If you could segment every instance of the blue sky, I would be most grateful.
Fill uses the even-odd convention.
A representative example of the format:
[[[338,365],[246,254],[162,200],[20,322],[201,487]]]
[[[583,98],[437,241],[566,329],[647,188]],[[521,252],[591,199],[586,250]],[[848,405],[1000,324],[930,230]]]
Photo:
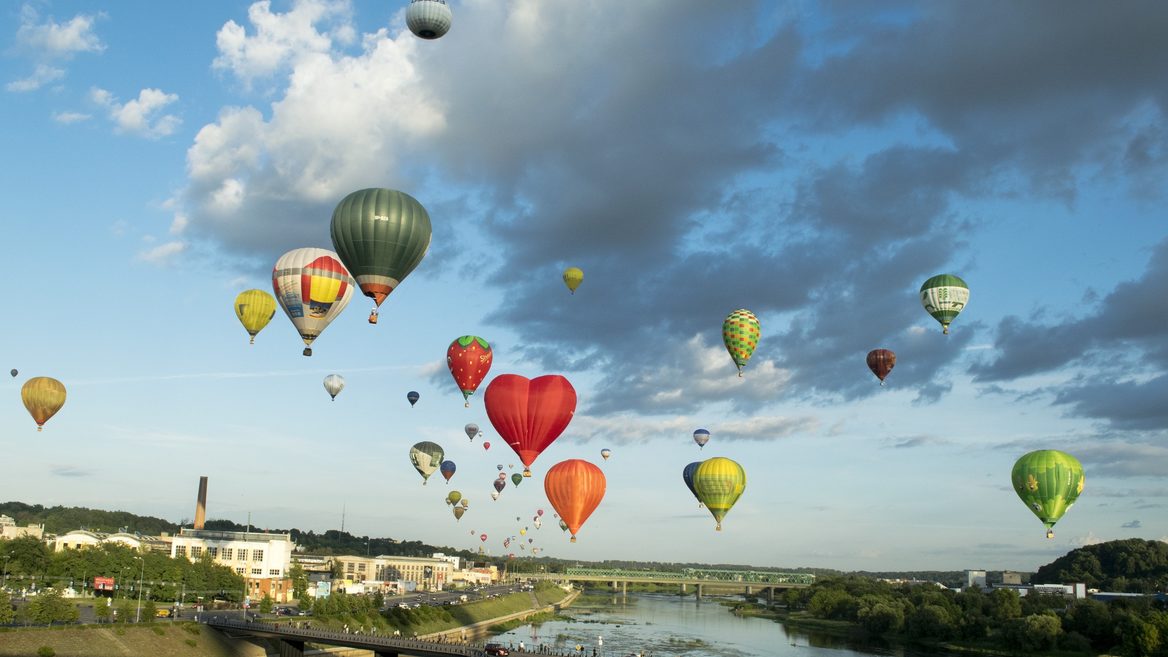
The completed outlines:
[[[198,476],[210,476],[209,515],[269,527],[340,528],[356,533],[475,548],[482,532],[492,554],[547,504],[539,475],[557,461],[612,451],[606,497],[572,546],[551,522],[528,534],[549,556],[869,569],[1035,568],[1081,544],[1121,538],[1167,539],[1168,231],[1163,212],[1168,8],[1149,3],[863,3],[453,1],[453,30],[440,41],[422,42],[404,29],[404,3],[276,0],[270,3],[211,1],[188,7],[48,2],[9,4],[0,16],[0,213],[17,302],[9,304],[0,365],[20,369],[0,409],[5,468],[0,499],[124,510],[179,520],[192,518]],[[292,247],[330,247],[327,221],[340,198],[364,186],[402,189],[426,205],[435,229],[430,254],[384,305],[376,328],[364,322],[369,304],[359,296],[302,358],[299,337],[281,312],[250,346],[230,307],[239,290],[269,287],[272,262]],[[565,374],[581,401],[566,433],[535,462],[536,477],[490,501],[496,464],[519,464],[487,420],[479,394],[467,410],[444,365],[445,346],[464,333],[492,341],[495,373]],[[1010,466],[1026,451],[1051,448],[1076,454],[1086,469],[1087,489],[1050,539],[1009,487]],[[748,472],[747,489],[717,534],[680,479],[685,464],[712,455],[736,459]],[[962,275],[973,293],[948,337],[918,304],[919,283],[942,271]],[[742,306],[760,315],[764,338],[740,380],[720,341],[721,318]],[[38,434],[18,397],[24,379],[55,376],[70,390],[66,407]],[[449,487],[437,477],[423,488],[406,455],[417,440],[439,441],[459,469]],[[881,389],[863,360],[877,346],[896,350],[899,364]],[[569,264],[586,271],[580,291],[569,296],[559,274]],[[442,500],[455,487],[471,502],[457,523]],[[320,382],[336,371],[348,387],[331,403]],[[465,423],[478,422],[492,448],[466,440]],[[701,426],[714,436],[700,453],[690,437]]]

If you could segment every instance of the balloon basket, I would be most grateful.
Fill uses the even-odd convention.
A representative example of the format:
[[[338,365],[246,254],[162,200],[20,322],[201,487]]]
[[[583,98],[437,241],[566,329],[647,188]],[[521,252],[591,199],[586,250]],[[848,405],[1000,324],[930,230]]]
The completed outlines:
[[[1054,534],[1053,530],[1048,530],[1045,537],[1048,539],[1052,539],[1054,538]]]
[[[576,537],[574,534],[572,537],[571,535],[570,542],[572,543],[576,543],[577,541]]]
[[[256,336],[252,335],[248,343],[254,345],[254,337]]]
[[[307,357],[311,357],[312,355],[312,349],[308,347],[307,347],[303,350],[302,354]]]
[[[720,532],[722,531],[722,527],[720,523],[718,523],[716,527],[716,531]]]
[[[39,432],[43,431],[43,426],[38,425],[37,430]]]
[[[523,473],[523,477],[528,478],[532,477],[531,471],[528,469],[526,467]]]
[[[464,404],[465,409],[470,407],[469,401],[466,401]],[[474,438],[470,439],[473,440],[473,439]]]

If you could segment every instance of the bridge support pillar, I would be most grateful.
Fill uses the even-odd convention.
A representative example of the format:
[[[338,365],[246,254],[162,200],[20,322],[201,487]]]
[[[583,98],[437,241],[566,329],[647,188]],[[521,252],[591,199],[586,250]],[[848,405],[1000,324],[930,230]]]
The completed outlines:
[[[278,643],[278,649],[280,657],[304,657],[305,641],[289,639],[281,639]]]
[[[617,580],[613,580],[612,582],[611,580],[611,589],[615,592],[619,587],[619,583]]]
[[[680,588],[681,593],[685,594],[686,592],[687,594],[687,584],[685,583],[681,583]]]
[[[703,585],[701,584],[697,584],[696,587],[696,599],[699,600],[702,598],[703,590]]]
[[[745,588],[745,593],[748,597],[749,596],[753,594],[753,587],[749,585],[748,584]]]
[[[621,591],[622,595],[627,595],[627,589],[628,581],[622,581],[621,584]]]
[[[774,605],[775,595],[775,587],[767,587],[767,600],[770,605]]]

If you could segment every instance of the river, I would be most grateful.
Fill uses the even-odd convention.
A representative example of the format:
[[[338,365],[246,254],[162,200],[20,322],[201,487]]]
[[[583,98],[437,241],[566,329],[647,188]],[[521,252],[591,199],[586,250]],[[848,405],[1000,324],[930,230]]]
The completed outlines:
[[[619,657],[640,654],[649,657],[858,657],[905,655],[901,650],[849,646],[846,640],[835,637],[786,630],[783,625],[770,619],[737,617],[712,597],[697,601],[692,597],[645,594],[601,596],[591,594],[583,597],[563,612],[571,621],[551,621],[536,625],[525,625],[496,636],[493,640],[517,648],[521,640],[528,651],[541,644],[557,654],[577,655],[575,646],[582,645],[584,657],[592,656],[594,647],[598,656]]]

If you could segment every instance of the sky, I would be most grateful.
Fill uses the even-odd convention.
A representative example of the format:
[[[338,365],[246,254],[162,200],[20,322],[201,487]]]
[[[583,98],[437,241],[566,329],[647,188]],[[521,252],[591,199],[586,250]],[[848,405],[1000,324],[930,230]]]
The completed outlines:
[[[502,540],[525,527],[542,556],[873,570],[1034,569],[1081,545],[1122,538],[1168,539],[1168,222],[1163,211],[1168,160],[1168,4],[1149,2],[792,2],[452,0],[453,27],[441,40],[422,41],[405,29],[404,0],[209,0],[194,4],[36,1],[4,4],[0,22],[0,225],[20,303],[9,304],[0,338],[0,368],[17,368],[0,405],[4,500],[118,510],[191,522],[199,476],[209,476],[208,516],[269,528],[332,529],[505,554]],[[404,190],[426,206],[435,231],[428,255],[367,324],[369,300],[357,295],[303,358],[300,338],[280,310],[251,346],[231,307],[237,292],[270,288],[273,262],[294,247],[328,247],[331,211],[348,192],[373,186]],[[567,376],[580,400],[567,431],[534,462],[534,477],[490,500],[497,465],[522,467],[485,416],[482,391],[497,373]],[[1019,456],[1036,449],[1063,449],[1083,462],[1087,486],[1052,538],[1012,491],[1009,472]],[[536,510],[554,514],[542,490],[542,472],[571,457],[600,464],[608,481],[605,497],[571,545],[552,520],[534,529]],[[680,478],[686,464],[718,455],[736,460],[747,472],[746,489],[718,531]],[[491,341],[495,362],[468,410],[445,365],[447,344],[469,333]],[[920,283],[939,272],[962,276],[972,296],[947,337],[919,304]],[[741,307],[759,315],[763,337],[740,379],[720,339],[722,318]],[[31,376],[54,376],[68,387],[68,402],[40,434],[20,401],[20,386]],[[408,462],[411,444],[437,441],[459,468],[451,481],[421,479]],[[870,349],[893,349],[898,363],[882,388],[864,363]],[[470,501],[458,522],[443,500],[455,488]],[[339,372],[348,386],[331,402],[321,379]],[[560,280],[568,265],[586,273],[575,295]],[[713,437],[701,451],[691,439],[698,427]],[[479,423],[485,436],[468,441],[465,423]]]

